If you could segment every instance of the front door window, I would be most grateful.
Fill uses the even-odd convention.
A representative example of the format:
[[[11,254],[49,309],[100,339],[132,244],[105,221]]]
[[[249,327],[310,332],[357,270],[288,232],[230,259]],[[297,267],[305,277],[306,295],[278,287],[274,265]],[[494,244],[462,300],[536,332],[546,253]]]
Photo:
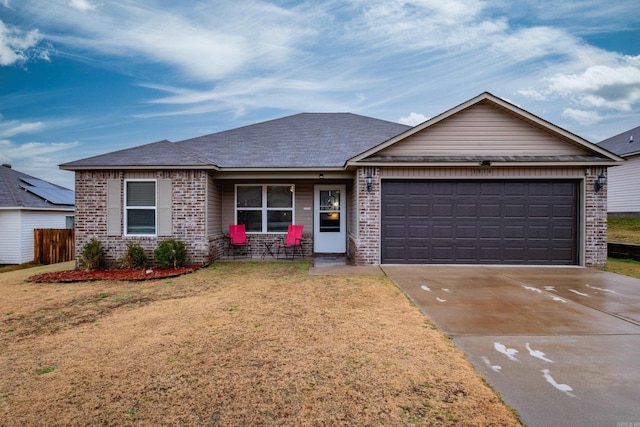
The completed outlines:
[[[322,233],[338,233],[341,231],[340,210],[340,190],[322,190],[320,193],[319,231]]]

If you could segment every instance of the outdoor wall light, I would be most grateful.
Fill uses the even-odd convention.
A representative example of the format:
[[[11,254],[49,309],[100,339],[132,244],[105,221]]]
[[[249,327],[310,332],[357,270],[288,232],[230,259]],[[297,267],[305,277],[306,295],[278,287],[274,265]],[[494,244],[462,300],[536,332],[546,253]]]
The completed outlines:
[[[594,182],[594,188],[595,192],[599,192],[605,186],[606,182],[606,177],[603,171],[598,176],[596,180]]]
[[[371,174],[368,174],[366,178],[366,188],[367,192],[371,192],[372,190],[373,178]]]

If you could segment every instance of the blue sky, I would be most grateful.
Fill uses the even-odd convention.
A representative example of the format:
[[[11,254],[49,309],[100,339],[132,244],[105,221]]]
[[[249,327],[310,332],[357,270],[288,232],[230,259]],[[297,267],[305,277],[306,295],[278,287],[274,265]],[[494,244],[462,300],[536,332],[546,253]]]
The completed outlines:
[[[640,125],[640,2],[636,0],[597,1],[365,0],[290,1],[230,0],[0,0],[0,163],[9,163],[18,170],[73,189],[73,173],[59,170],[57,164],[164,139],[176,141],[301,112],[349,112],[415,125],[487,90],[594,143]]]

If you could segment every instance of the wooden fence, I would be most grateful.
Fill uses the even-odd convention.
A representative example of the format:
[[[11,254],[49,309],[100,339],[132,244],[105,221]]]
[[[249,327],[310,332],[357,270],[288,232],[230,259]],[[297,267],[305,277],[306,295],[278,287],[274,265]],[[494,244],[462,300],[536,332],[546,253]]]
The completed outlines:
[[[62,262],[69,261],[74,259],[74,229],[34,229],[34,261],[47,265]]]

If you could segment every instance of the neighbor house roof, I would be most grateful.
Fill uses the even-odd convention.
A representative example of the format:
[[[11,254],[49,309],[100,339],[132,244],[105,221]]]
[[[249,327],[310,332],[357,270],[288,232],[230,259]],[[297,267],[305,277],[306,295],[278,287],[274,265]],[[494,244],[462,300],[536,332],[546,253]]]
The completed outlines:
[[[629,130],[599,142],[598,145],[622,157],[628,157],[633,155],[640,154],[640,126]]]
[[[7,208],[20,208],[41,209],[64,210],[73,210],[74,200],[74,193],[73,191],[23,173],[13,169],[8,165],[2,165],[0,168],[0,209]]]
[[[101,155],[64,164],[60,168],[74,170],[86,168],[128,167],[139,168],[156,166],[167,167],[188,167],[224,169],[244,169],[248,168],[271,169],[342,168],[350,158],[407,130],[410,126],[349,113],[302,113],[290,116],[176,142],[163,141]]]

